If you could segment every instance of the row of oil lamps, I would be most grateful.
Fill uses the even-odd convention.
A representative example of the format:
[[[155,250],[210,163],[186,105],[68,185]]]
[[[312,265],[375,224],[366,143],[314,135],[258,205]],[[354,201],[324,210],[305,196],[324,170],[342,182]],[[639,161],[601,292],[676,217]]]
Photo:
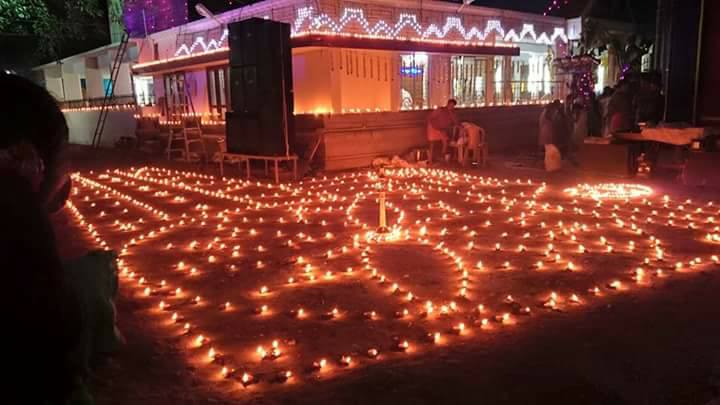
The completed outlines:
[[[77,176],[83,186],[93,189],[109,192],[113,197],[123,199],[137,209],[143,209],[154,215],[158,221],[169,222],[169,216],[164,212],[110,187],[91,180],[85,177]],[[85,226],[95,241],[102,246],[108,246],[107,242],[100,237],[96,227],[87,222],[75,205],[69,203],[70,208],[81,226]],[[196,185],[192,186],[183,185],[182,188],[186,191],[228,200],[235,200],[227,195],[229,190],[224,192],[220,190],[213,192]],[[221,370],[221,375],[228,378],[237,375],[242,383],[246,385],[255,382],[255,378],[248,373],[237,374],[230,366],[224,365]],[[274,341],[270,348],[258,347],[258,353],[261,358],[278,358],[281,354],[278,342]],[[441,245],[438,249],[456,263],[463,263],[457,253]],[[361,261],[376,273],[372,277],[384,277],[379,275],[374,267],[369,266],[368,247],[361,249]],[[559,297],[553,292],[543,305],[554,310],[558,305]],[[410,344],[405,340],[398,340],[394,345],[394,350],[405,351],[410,350]],[[149,238],[172,229],[172,225],[164,225],[155,230],[146,233]],[[366,198],[364,194],[356,197],[348,207],[346,214],[350,216],[360,200]],[[216,362],[222,357],[214,347],[209,347],[208,356],[211,361]],[[503,323],[512,323],[511,313],[505,313],[497,316],[494,320]],[[638,268],[634,273],[633,278],[639,282],[647,276],[645,270]],[[199,346],[207,346],[208,339],[198,334],[194,340]],[[467,324],[461,322],[454,327],[458,334],[463,334],[468,328]],[[345,366],[349,366],[354,362],[350,356],[342,356],[339,363]],[[622,289],[623,285],[618,279],[607,284],[607,288]],[[314,367],[320,371],[327,366],[327,361],[323,359],[315,362]],[[128,266],[122,261],[122,272],[132,280],[136,276],[128,271]],[[425,313],[430,314],[435,311],[435,307],[429,300],[425,305]],[[284,371],[278,375],[278,379],[285,380],[292,377],[292,372]],[[440,342],[441,336],[438,331],[428,336],[435,342]],[[371,348],[367,353],[369,357],[377,357],[379,353],[377,349]],[[573,303],[580,303],[581,299],[573,293],[568,300]],[[139,242],[131,239],[127,245],[123,248],[126,254],[128,248],[135,245]],[[439,313],[447,313],[454,303],[449,306],[440,306]],[[427,227],[419,232],[429,243]],[[410,291],[403,297],[412,302],[414,296]],[[176,312],[172,316],[174,321],[184,318]],[[690,265],[701,264],[701,260],[697,258],[691,261]],[[298,317],[302,317],[307,314],[300,308],[297,312]],[[463,269],[465,275],[461,280],[466,286],[467,278],[467,271]],[[151,295],[152,289],[145,287],[143,291],[147,295]],[[260,295],[268,293],[267,287],[261,287]],[[481,326],[486,326],[490,321],[486,318],[481,321]],[[355,237],[353,246],[360,249],[360,244]],[[153,182],[149,176],[143,176],[142,181]],[[393,283],[392,292],[400,290],[396,283]],[[602,237],[599,243],[609,246],[608,242]],[[398,220],[395,226],[399,226],[403,216],[398,216]],[[189,333],[192,328],[187,323],[184,327]],[[339,310],[335,309],[328,314],[335,316]],[[599,294],[599,288],[595,286],[591,291]],[[141,277],[140,286],[148,282]],[[160,308],[165,311],[164,301],[161,301]],[[513,302],[512,297],[507,297],[506,302]],[[713,256],[711,260],[717,263],[717,257]],[[549,246],[547,250],[551,253],[554,249]],[[681,268],[683,263],[677,263],[676,267]],[[200,301],[200,297],[195,296],[196,303]],[[155,179],[158,184],[163,184],[161,180]],[[225,303],[226,309],[230,307],[230,303]],[[483,307],[479,306],[477,311],[483,311]],[[525,311],[529,312],[530,308],[525,307]],[[179,294],[182,289],[175,289]],[[448,205],[445,209],[452,210]],[[364,223],[366,229],[370,226]],[[445,235],[440,231],[440,237]],[[518,250],[524,250],[521,245]],[[145,238],[144,234],[139,239]],[[579,249],[583,250],[581,244]]]

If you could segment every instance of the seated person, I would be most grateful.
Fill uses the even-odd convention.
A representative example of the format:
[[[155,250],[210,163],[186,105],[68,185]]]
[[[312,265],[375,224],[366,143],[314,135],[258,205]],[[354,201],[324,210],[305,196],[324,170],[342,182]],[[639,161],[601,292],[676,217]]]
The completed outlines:
[[[449,99],[445,107],[441,107],[433,111],[428,118],[427,133],[429,144],[429,160],[432,164],[436,155],[436,148],[441,145],[441,156],[446,157],[448,144],[450,138],[458,122],[454,109],[457,103],[455,99]]]

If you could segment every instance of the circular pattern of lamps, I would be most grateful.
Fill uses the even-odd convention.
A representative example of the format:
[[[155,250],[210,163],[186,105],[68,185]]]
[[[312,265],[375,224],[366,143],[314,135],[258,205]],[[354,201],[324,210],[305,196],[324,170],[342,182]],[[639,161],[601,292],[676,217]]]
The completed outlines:
[[[572,197],[577,197],[588,198],[596,200],[618,200],[631,199],[651,196],[653,191],[650,187],[638,184],[604,183],[606,184],[598,184],[594,185],[586,184],[579,185],[575,187],[565,189],[565,192]]]
[[[652,197],[652,190],[636,185],[585,185],[559,193],[547,193],[549,186],[528,180],[491,178],[437,169],[388,169],[381,178],[376,171],[347,173],[279,185],[150,167],[73,174],[74,187],[68,209],[93,243],[119,252],[118,268],[125,292],[141,301],[166,332],[179,340],[184,358],[209,380],[247,390],[270,390],[278,384],[307,384],[346,373],[374,362],[411,356],[499,329],[520,327],[528,317],[541,317],[546,313],[569,313],[685,273],[718,267],[715,237],[720,231],[714,220],[720,213],[714,205]],[[377,234],[380,191],[384,191],[388,233]],[[670,235],[697,242],[673,245]],[[615,198],[611,205],[594,200]],[[524,274],[536,281],[522,282]],[[606,266],[613,259],[618,266]]]

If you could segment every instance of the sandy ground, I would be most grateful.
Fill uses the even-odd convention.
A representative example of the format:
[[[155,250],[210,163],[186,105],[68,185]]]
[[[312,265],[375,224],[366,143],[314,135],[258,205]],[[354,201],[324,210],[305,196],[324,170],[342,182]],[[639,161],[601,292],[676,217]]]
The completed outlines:
[[[611,226],[612,203],[599,210],[601,230],[577,231],[577,242],[561,236],[553,243],[564,258],[557,264],[543,255],[549,241],[539,222],[546,222],[549,230],[561,219],[568,228],[575,217],[591,225],[590,219],[572,211],[570,200],[557,191],[570,184],[603,180],[569,172],[549,176],[537,171],[505,169],[497,162],[494,169],[470,171],[473,175],[533,179],[534,185],[491,187],[472,190],[496,197],[492,202],[465,201],[455,190],[469,191],[475,180],[459,181],[452,185],[435,184],[432,176],[399,181],[389,196],[391,224],[399,219],[394,206],[408,212],[403,226],[418,236],[425,217],[431,245],[412,240],[383,245],[367,244],[327,259],[324,252],[350,244],[351,234],[363,231],[343,226],[342,202],[314,200],[310,208],[335,206],[334,213],[307,213],[308,224],[296,224],[288,212],[272,207],[253,209],[246,199],[243,204],[176,188],[123,177],[127,185],[98,177],[97,169],[140,166],[145,158],[120,154],[93,156],[82,150],[73,152],[73,165],[89,178],[171,214],[190,213],[198,222],[132,246],[125,258],[127,268],[150,280],[142,286],[124,276],[118,301],[118,322],[129,343],[95,373],[94,392],[100,404],[339,403],[707,404],[720,396],[720,271],[707,260],[720,249],[701,240],[709,225],[697,223],[703,229],[691,230],[678,218],[676,227],[663,226],[670,209],[659,212],[663,224],[646,225],[631,219],[632,214],[644,219],[651,209],[634,202],[617,210],[626,223],[636,222],[664,242],[666,262],[643,266],[641,258],[654,254],[646,239]],[[148,216],[147,209],[96,194],[89,183],[79,189],[73,202],[114,249],[161,224]],[[528,200],[541,181],[548,181],[548,191],[537,200],[564,206],[565,212],[540,212],[527,218],[527,229],[506,220],[531,211],[518,205],[503,213],[500,190],[507,187],[507,199]],[[67,256],[79,255],[92,244],[69,214],[55,219],[63,253]],[[670,183],[650,183],[660,194],[668,192],[674,202],[694,198],[688,207],[717,198],[717,192],[686,189]],[[227,380],[217,377],[222,364],[209,364],[207,348],[216,346],[227,366],[252,373],[261,382],[244,389],[237,376]],[[288,190],[276,197],[254,184],[228,194],[266,202],[292,200]],[[189,241],[210,242],[215,236],[241,247],[237,259],[225,252],[186,247]],[[354,215],[361,223],[376,224],[377,203],[371,197],[358,202]],[[446,316],[422,316],[426,300],[432,300],[438,313],[441,305],[455,301],[461,309]],[[254,349],[260,344],[269,349],[272,339],[278,339],[283,353],[279,359],[260,361]],[[312,189],[349,197],[357,191],[333,183],[332,176]],[[466,262],[469,276],[463,278],[452,257],[433,247],[441,241]],[[277,229],[290,236],[303,232],[316,238],[311,242],[298,240],[294,249],[282,245],[287,238],[273,237]],[[639,285],[631,278],[638,265],[650,272],[662,267],[668,277],[649,276]],[[167,321],[175,309],[194,327],[191,336],[183,336],[181,326]],[[687,262],[698,255],[705,263],[679,273],[671,270],[675,261]],[[296,261],[300,254],[310,262],[319,280],[311,283]],[[227,214],[226,228],[218,230],[212,215],[240,206],[243,212]],[[163,294],[159,279],[186,292],[183,299]],[[364,268],[363,258],[390,281],[381,285]],[[559,312],[542,307],[551,291],[557,291]],[[114,220],[129,224],[139,216],[146,219],[132,230],[119,231]],[[295,375],[286,384],[272,381],[277,372],[291,369]],[[176,269],[179,259],[200,270],[195,277]],[[408,353],[393,351],[395,337],[412,343]],[[309,370],[314,360],[326,358],[330,366],[320,373]],[[618,252],[605,255],[599,236],[605,236]],[[423,189],[429,200],[423,202],[412,195],[410,184]],[[194,209],[197,203],[208,203],[206,226],[200,226],[202,209]],[[200,189],[217,189],[211,179],[195,178]],[[264,303],[273,310],[266,319],[252,312]],[[198,332],[212,340],[201,348],[192,346]],[[511,313],[512,325],[495,322],[494,316]],[[427,341],[425,334],[441,332],[441,345]],[[301,321],[292,316],[301,305],[310,315]],[[330,321],[322,314],[339,307],[341,316]],[[606,287],[613,280],[623,280],[624,292]],[[578,201],[586,216],[595,208],[591,202]],[[343,367],[339,362],[342,355],[352,355],[352,367]],[[371,347],[380,350],[379,359],[369,359],[365,352]],[[175,306],[168,312],[157,309],[160,300]],[[453,330],[461,321],[468,327],[460,337]],[[400,320],[393,315],[406,307],[411,314]],[[579,242],[590,250],[589,254],[574,253]],[[577,273],[564,271],[569,259],[577,266]],[[532,269],[538,259],[547,263],[544,271]],[[457,296],[465,279],[469,297]],[[400,285],[402,294],[391,292],[390,280]],[[259,286],[269,286],[269,295],[259,297]],[[587,291],[597,285],[602,290],[599,298]],[[147,171],[156,181],[170,175]],[[363,314],[374,309],[377,320],[366,319]],[[638,245],[633,253],[626,251],[630,239]],[[196,295],[203,296],[202,305],[188,302]],[[143,297],[146,284],[158,292]],[[580,297],[582,304],[570,304],[572,293]],[[325,271],[333,271],[333,280],[322,281]],[[221,311],[219,307],[230,300],[232,311]],[[340,274],[349,266],[356,270],[352,276]],[[445,206],[417,207],[442,200]],[[286,285],[290,275],[299,281],[292,287]],[[287,216],[287,224],[277,225],[278,216]],[[405,302],[410,290],[419,299]],[[500,252],[493,251],[495,242],[504,245]],[[472,267],[482,259],[484,271]],[[481,328],[482,319],[489,319],[489,327]],[[333,239],[322,240],[326,232],[332,232]],[[187,201],[171,200],[182,193]],[[479,213],[489,205],[494,213]],[[485,220],[492,220],[490,228],[482,228]],[[172,165],[198,171],[196,166]],[[521,314],[526,305],[533,315]],[[528,251],[516,251],[521,242]],[[163,249],[170,242],[178,249]],[[486,312],[475,311],[481,302]],[[469,240],[477,247],[466,250]],[[130,211],[122,217],[123,205]]]

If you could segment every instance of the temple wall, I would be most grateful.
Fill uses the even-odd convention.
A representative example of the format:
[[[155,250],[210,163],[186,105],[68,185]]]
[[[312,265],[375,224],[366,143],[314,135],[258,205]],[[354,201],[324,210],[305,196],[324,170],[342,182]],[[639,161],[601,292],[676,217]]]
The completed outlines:
[[[402,155],[414,148],[424,147],[426,143],[426,121],[430,111],[405,111],[359,114],[330,115],[319,117],[300,116],[296,117],[299,138],[308,138],[312,135],[321,134],[324,140],[320,157],[326,170],[342,170],[369,166],[374,158],[384,156]],[[543,106],[502,106],[476,109],[468,109],[458,110],[458,118],[462,121],[475,122],[486,130],[490,154],[501,152],[531,152],[536,150],[538,131],[538,119]],[[319,126],[319,128],[307,128],[311,126]]]

